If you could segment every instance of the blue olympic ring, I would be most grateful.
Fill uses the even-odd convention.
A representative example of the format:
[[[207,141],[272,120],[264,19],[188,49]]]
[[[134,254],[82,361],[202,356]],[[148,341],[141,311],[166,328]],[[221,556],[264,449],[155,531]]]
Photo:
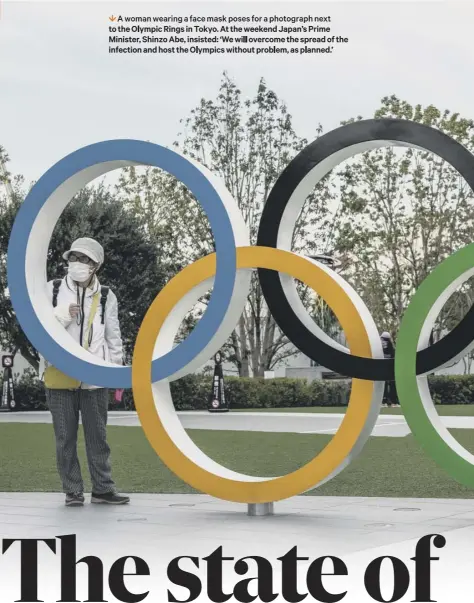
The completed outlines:
[[[51,364],[68,375],[83,382],[105,387],[122,388],[131,388],[132,380],[131,367],[104,367],[78,358],[67,351],[54,340],[41,323],[34,310],[27,286],[26,267],[27,246],[32,228],[40,212],[51,196],[60,186],[83,170],[107,162],[120,161],[161,168],[174,176],[189,188],[200,204],[208,217],[215,243],[217,259],[217,270],[211,298],[204,315],[187,338],[167,354],[153,361],[152,368],[152,382],[169,377],[185,366],[207,346],[221,325],[232,297],[236,275],[236,247],[233,229],[223,201],[209,180],[188,160],[171,150],[156,144],[133,140],[111,140],[90,145],[76,151],[59,161],[42,176],[32,189],[22,204],[14,222],[8,248],[7,273],[11,301],[19,322],[30,342]],[[103,169],[102,174],[116,168]]]

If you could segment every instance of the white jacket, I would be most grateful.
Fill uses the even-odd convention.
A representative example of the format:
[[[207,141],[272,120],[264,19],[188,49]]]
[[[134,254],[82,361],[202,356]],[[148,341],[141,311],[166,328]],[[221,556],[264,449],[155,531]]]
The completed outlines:
[[[90,287],[85,290],[77,285],[70,277],[66,276],[62,280],[57,297],[57,305],[53,310],[57,319],[66,329],[70,335],[84,347],[87,327],[89,320],[93,297],[100,289],[100,284],[96,276]],[[101,321],[102,309],[99,296],[99,301],[89,336],[90,342],[88,351],[98,357],[114,364],[123,365],[123,347],[118,316],[118,306],[117,299],[113,291],[109,289],[105,307],[104,325]],[[82,310],[81,312],[82,320],[79,316],[72,318],[69,311],[70,304],[79,304]],[[47,286],[48,297],[52,306],[53,290],[53,281],[48,281]],[[43,357],[40,366],[40,375],[43,375],[48,363]],[[93,389],[97,387],[82,383],[80,388]],[[83,341],[81,343],[81,333]]]

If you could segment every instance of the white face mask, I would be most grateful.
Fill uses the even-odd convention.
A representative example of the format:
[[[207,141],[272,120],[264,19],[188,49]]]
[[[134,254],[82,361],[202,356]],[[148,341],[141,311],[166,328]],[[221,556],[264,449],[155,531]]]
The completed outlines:
[[[87,281],[90,277],[92,273],[92,268],[89,266],[80,262],[70,262],[68,265],[68,275],[75,281],[81,283]]]

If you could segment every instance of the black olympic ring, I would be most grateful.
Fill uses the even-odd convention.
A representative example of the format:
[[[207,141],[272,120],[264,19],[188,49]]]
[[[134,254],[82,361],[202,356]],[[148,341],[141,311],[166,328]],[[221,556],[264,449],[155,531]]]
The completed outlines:
[[[425,125],[405,120],[384,118],[358,121],[338,128],[322,136],[303,149],[289,164],[282,173],[273,187],[265,204],[258,232],[257,246],[278,247],[278,237],[284,212],[295,190],[305,177],[318,166],[324,175],[346,158],[358,152],[382,146],[410,146],[434,153],[456,169],[474,192],[474,156],[464,146],[440,131]],[[311,359],[344,376],[368,380],[385,381],[394,379],[394,360],[358,357],[334,348],[309,331],[296,315],[286,297],[278,272],[265,269],[257,269],[265,301],[279,328],[300,351]],[[418,352],[416,367],[417,374],[425,374],[453,359],[472,343],[474,330],[474,304],[458,325],[438,342]],[[360,148],[341,157],[343,151],[365,143],[365,148]],[[337,162],[327,168],[331,158]]]

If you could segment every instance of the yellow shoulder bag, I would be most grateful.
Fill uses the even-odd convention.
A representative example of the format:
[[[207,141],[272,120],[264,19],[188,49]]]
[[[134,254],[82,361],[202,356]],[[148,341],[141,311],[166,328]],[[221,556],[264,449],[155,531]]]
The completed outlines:
[[[44,383],[46,388],[51,389],[78,389],[81,383],[81,382],[68,376],[51,365],[46,368],[44,375]],[[85,336],[85,343],[84,348],[87,350],[89,346],[89,333],[98,307],[100,291],[95,294],[93,299],[86,333]]]

